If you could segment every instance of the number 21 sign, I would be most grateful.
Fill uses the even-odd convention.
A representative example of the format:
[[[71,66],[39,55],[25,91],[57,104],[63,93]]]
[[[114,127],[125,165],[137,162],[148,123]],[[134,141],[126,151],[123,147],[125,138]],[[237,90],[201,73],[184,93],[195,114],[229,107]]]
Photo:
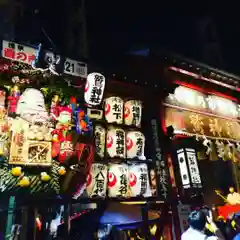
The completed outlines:
[[[66,58],[64,65],[64,73],[70,75],[86,78],[87,76],[87,64],[82,62],[80,62]]]

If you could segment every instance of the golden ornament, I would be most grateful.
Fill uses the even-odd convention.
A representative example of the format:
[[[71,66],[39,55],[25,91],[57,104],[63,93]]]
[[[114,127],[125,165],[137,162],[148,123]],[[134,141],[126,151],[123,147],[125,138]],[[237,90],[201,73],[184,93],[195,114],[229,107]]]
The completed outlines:
[[[41,181],[44,181],[45,182],[49,181],[51,177],[45,172],[42,172],[41,175]]]
[[[22,173],[22,168],[20,167],[15,167],[11,169],[11,174],[16,177],[20,176]]]
[[[24,177],[19,181],[18,185],[21,187],[28,187],[30,185],[30,181],[28,177]]]
[[[64,168],[63,166],[59,168],[58,171],[59,175],[63,176],[64,174],[65,176],[66,172],[65,166]]]

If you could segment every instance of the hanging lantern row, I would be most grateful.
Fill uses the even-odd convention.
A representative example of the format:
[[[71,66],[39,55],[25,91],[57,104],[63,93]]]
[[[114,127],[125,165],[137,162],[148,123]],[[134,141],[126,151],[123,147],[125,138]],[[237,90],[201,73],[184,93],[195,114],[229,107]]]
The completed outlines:
[[[142,105],[141,101],[135,100],[130,100],[125,102],[119,97],[109,97],[104,100],[105,118],[108,123],[112,123],[123,124],[123,123],[128,126],[130,126],[141,127],[142,109]]]
[[[119,158],[123,159],[125,158],[130,159],[137,158],[140,160],[145,160],[146,158],[144,154],[145,144],[145,138],[143,134],[139,131],[127,131],[127,132],[120,128],[109,127],[106,132],[105,128],[100,125],[96,125],[94,133],[95,143],[95,152],[100,158],[104,158],[105,154],[105,147],[106,145],[106,150],[108,157],[113,158]]]
[[[93,107],[97,106],[101,104],[103,100],[104,109],[105,120],[109,123],[124,124],[130,126],[141,127],[142,109],[142,102],[137,100],[129,100],[124,103],[123,99],[117,96],[114,96],[104,99],[103,98],[105,87],[105,78],[102,74],[98,73],[92,73],[88,75],[87,80],[85,86],[84,100],[88,105]]]
[[[151,197],[151,190],[150,186],[148,173],[148,169],[146,164],[138,164],[134,165],[120,164],[112,164],[106,165],[98,163],[94,163],[89,174],[87,178],[86,193],[88,197],[98,197],[105,198],[108,191],[108,197],[113,198],[125,198],[142,196],[143,197]],[[78,197],[77,193],[74,198]]]

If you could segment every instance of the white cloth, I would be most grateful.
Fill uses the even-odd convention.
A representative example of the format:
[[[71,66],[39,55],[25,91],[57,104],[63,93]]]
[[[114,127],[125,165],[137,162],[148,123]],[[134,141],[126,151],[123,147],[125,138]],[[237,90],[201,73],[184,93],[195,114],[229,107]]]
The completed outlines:
[[[181,239],[182,240],[217,240],[219,239],[215,236],[211,236],[209,237],[203,233],[199,231],[195,230],[191,228],[190,228],[182,234]]]

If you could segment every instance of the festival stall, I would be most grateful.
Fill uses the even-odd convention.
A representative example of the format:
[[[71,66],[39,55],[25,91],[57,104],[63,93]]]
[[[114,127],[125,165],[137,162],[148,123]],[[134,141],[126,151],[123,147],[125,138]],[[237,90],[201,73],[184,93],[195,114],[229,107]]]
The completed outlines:
[[[177,193],[182,203],[181,208],[190,210],[194,205],[201,206],[205,204],[212,205],[215,210],[214,205],[232,204],[227,199],[221,196],[227,195],[229,187],[235,187],[239,190],[240,134],[239,136],[240,128],[239,119],[240,115],[239,108],[239,92],[240,78],[224,72],[211,68],[208,66],[175,56],[168,56],[164,58],[165,64],[165,76],[174,87],[174,91],[167,96],[163,102],[163,126],[167,134],[172,140],[171,162],[174,169],[174,173],[177,186]],[[179,210],[179,217],[178,221],[181,226],[186,221]],[[229,196],[234,205],[238,204],[239,196],[236,192],[237,198]],[[232,206],[227,209],[234,209]],[[219,212],[223,211],[222,207]],[[231,194],[235,191],[231,190]],[[236,209],[240,208],[236,205]]]
[[[120,80],[116,82],[111,79],[117,78],[112,75],[106,79],[105,74],[97,71],[87,74],[87,67],[85,63],[69,59],[44,49],[41,44],[35,48],[7,41],[2,41],[2,58],[0,62],[1,94],[0,103],[1,107],[0,172],[0,189],[1,195],[9,199],[9,210],[6,236],[11,235],[11,228],[15,221],[13,213],[15,204],[19,207],[30,204],[35,207],[43,203],[49,207],[48,211],[53,212],[54,205],[73,202],[78,203],[94,203],[105,202],[109,206],[113,202],[132,202],[133,200],[139,204],[143,202],[145,206],[150,202],[165,201],[168,193],[168,171],[164,160],[161,156],[159,120],[159,108],[153,106],[153,100],[159,102],[156,92],[149,87],[148,91],[137,84],[133,87],[129,84],[125,85]],[[52,234],[56,234],[58,226],[63,222],[59,213],[48,226]],[[42,209],[42,213],[34,210],[38,225],[50,221],[41,219],[46,215],[47,211]],[[64,218],[65,224],[69,220]],[[35,225],[32,218],[31,225]]]

